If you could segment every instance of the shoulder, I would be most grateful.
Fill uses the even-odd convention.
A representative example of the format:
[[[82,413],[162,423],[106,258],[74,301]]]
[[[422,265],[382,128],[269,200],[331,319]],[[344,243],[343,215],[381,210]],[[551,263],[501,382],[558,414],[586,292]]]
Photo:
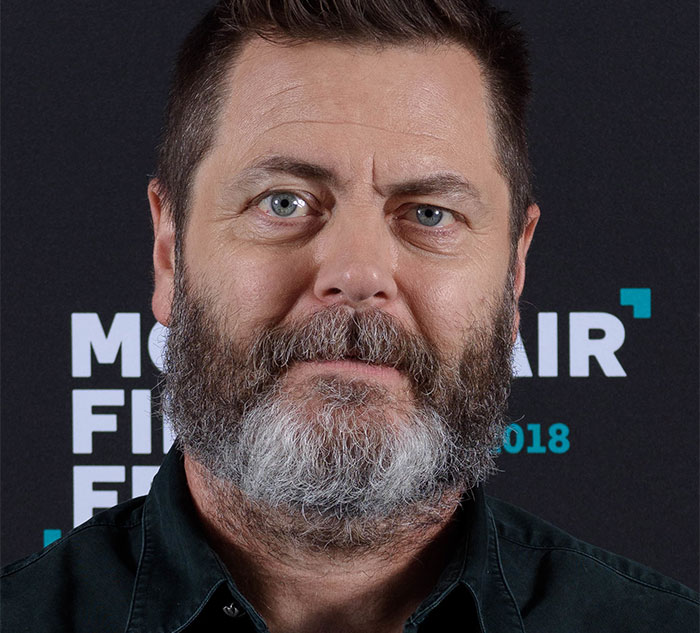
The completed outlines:
[[[64,630],[65,623],[72,619],[66,608],[87,608],[95,613],[95,618],[81,619],[96,630],[106,630],[107,620],[121,618],[120,628],[127,618],[135,574],[138,568],[142,542],[141,528],[144,498],[140,497],[119,505],[98,514],[42,550],[4,568],[1,575],[2,625],[11,631]]]
[[[560,616],[566,619],[567,630],[571,632],[581,630],[618,631],[697,631],[699,595],[687,587],[643,565],[580,540],[547,522],[517,507],[491,497],[486,497],[497,538],[502,571],[523,615],[537,631],[538,619]]]

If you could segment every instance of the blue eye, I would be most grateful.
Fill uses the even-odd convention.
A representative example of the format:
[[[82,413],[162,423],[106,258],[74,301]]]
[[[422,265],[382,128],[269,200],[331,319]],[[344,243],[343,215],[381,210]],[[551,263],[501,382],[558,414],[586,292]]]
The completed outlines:
[[[455,219],[452,213],[446,210],[434,206],[426,205],[421,205],[416,207],[409,215],[414,215],[418,222],[426,227],[443,226],[453,223]]]
[[[308,210],[308,206],[304,200],[298,195],[288,192],[279,192],[268,195],[258,203],[258,207],[274,216],[283,217],[302,216],[307,214]]]

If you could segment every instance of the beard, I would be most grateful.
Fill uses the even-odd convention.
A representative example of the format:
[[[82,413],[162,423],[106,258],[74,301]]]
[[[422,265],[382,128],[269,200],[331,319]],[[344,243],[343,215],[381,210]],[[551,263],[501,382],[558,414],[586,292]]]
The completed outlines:
[[[425,337],[407,331],[395,318],[375,307],[356,311],[343,304],[325,308],[300,321],[264,325],[242,341],[223,333],[226,318],[217,312],[213,298],[190,287],[184,273],[177,276],[164,371],[163,410],[172,425],[180,449],[205,469],[221,522],[235,528],[233,517],[251,524],[277,544],[283,541],[308,549],[354,550],[380,547],[406,533],[438,523],[460,495],[476,486],[495,470],[494,460],[505,430],[504,413],[510,385],[514,298],[510,281],[487,323],[465,328],[462,351],[454,358],[447,358]],[[348,360],[397,369],[410,387],[399,392],[371,379],[326,372],[300,378],[293,371],[300,362]]]

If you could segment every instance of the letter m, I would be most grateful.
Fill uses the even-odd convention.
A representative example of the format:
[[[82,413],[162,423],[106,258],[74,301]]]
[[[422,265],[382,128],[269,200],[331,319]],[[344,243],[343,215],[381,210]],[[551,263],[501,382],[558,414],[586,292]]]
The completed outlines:
[[[97,313],[75,313],[71,315],[72,377],[90,377],[92,373],[92,350],[98,363],[103,364],[111,364],[115,362],[121,348],[121,377],[141,377],[140,322],[140,313],[117,313],[106,335]]]

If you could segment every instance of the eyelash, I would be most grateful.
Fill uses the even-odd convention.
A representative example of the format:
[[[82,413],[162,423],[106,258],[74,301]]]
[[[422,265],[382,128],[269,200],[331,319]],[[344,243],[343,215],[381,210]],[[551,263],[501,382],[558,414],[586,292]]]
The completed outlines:
[[[261,210],[264,214],[276,220],[283,220],[288,219],[292,220],[302,217],[306,217],[319,214],[308,213],[302,216],[287,217],[266,212],[259,207],[263,201],[269,198],[276,196],[288,195],[296,197],[311,210],[315,210],[315,204],[309,202],[308,197],[315,201],[315,198],[309,194],[305,196],[293,191],[287,190],[275,190],[266,193],[256,198],[250,205]],[[437,226],[433,228],[428,225],[424,225],[417,221],[410,223],[414,224],[422,230],[436,232],[440,229],[444,229],[456,222],[465,222],[464,218],[459,213],[439,206],[422,203],[411,203],[409,209],[397,217],[403,217],[412,212],[417,213],[420,208],[429,208],[437,210],[452,217],[452,221],[444,226]]]
[[[276,215],[272,213],[267,213],[259,207],[263,201],[269,198],[273,198],[275,196],[282,196],[284,195],[293,196],[299,199],[306,206],[311,210],[314,210],[317,205],[314,204],[315,200],[309,193],[305,196],[293,191],[285,190],[275,190],[258,197],[250,205],[257,208],[270,217],[283,220],[288,218],[284,216]],[[314,201],[314,202],[310,202],[307,197]]]

